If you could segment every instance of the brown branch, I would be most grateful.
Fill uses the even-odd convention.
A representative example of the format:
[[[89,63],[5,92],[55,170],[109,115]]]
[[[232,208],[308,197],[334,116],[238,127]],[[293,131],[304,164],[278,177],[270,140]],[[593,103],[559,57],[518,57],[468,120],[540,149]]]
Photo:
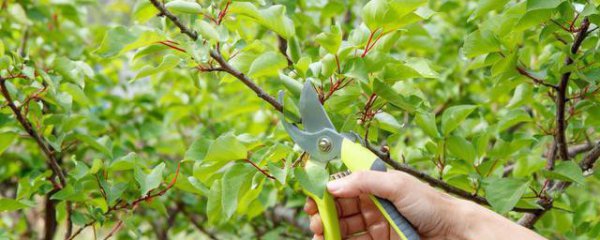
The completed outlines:
[[[443,181],[430,176],[425,173],[415,169],[408,165],[396,161],[390,158],[389,155],[380,151],[374,146],[370,146],[369,149],[385,162],[394,168],[394,169],[402,171],[407,173],[424,181],[430,185],[441,189],[447,192],[468,200],[475,202],[482,205],[490,205],[487,200],[483,197],[476,195],[449,184]],[[534,212],[536,209],[532,209],[515,207],[512,211],[521,212]]]
[[[35,141],[47,159],[47,163],[52,171],[52,175],[49,179],[55,187],[55,189],[47,194],[46,198],[45,221],[46,225],[45,232],[45,239],[53,239],[56,232],[57,225],[55,211],[57,201],[51,200],[51,196],[56,192],[66,186],[67,182],[63,171],[58,162],[60,158],[57,152],[36,130],[21,111],[21,109],[15,105],[13,100],[6,86],[6,79],[0,76],[0,92],[3,96],[7,105],[11,110],[17,120],[23,128]],[[65,239],[70,236],[72,229],[71,212],[72,214],[72,205],[70,201],[66,201],[66,216],[67,222]],[[58,177],[59,182],[56,182],[55,177]]]
[[[48,193],[45,197],[44,216],[44,235],[43,240],[53,240],[57,229],[58,225],[56,218],[56,207],[57,201],[51,199],[53,194],[60,190],[57,188]]]
[[[17,120],[24,129],[36,142],[44,154],[48,159],[48,163],[54,175],[58,176],[60,184],[56,183],[54,180],[50,180],[59,188],[63,188],[66,184],[66,179],[62,170],[58,163],[55,149],[49,144],[47,144],[45,139],[41,136],[38,133],[32,125],[21,112],[21,111],[14,103],[11,96],[6,87],[5,81],[7,80],[0,76],[0,91],[6,101],[6,103],[12,111],[15,116]]]
[[[219,51],[215,50],[210,50],[210,56],[219,63],[219,64],[224,70],[226,72],[232,75],[238,79],[257,94],[258,97],[261,98],[273,106],[278,112],[283,112],[283,106],[272,96],[267,93],[261,88],[255,84],[252,80],[243,73],[236,69],[227,62],[221,55]]]
[[[268,178],[274,180],[275,180],[275,177],[274,177],[268,173],[265,169],[263,169],[255,163],[249,159],[244,159],[244,161],[250,163],[253,167],[259,171]]]
[[[287,54],[288,44],[287,40],[281,36],[279,35],[277,36],[279,45],[278,48],[281,54],[284,55],[287,61],[288,66],[293,66],[293,62],[289,55]]]
[[[557,127],[555,137],[555,142],[557,143],[558,153],[558,157],[563,160],[569,160],[568,152],[568,148],[565,131],[566,131],[567,124],[565,120],[565,107],[567,99],[568,83],[572,72],[568,71],[561,76],[561,80],[558,86],[556,98],[555,99],[557,107],[556,114],[556,123]],[[588,29],[590,24],[588,18],[584,18],[581,27],[581,31],[579,31],[575,39],[570,51],[573,56],[577,53],[582,43],[586,37],[588,33]],[[572,65],[574,61],[571,56],[567,56],[565,63],[566,66]]]
[[[522,67],[521,66],[517,66],[516,69],[520,74],[526,77],[531,79],[534,83],[546,86],[547,87],[554,89],[556,89],[559,87],[554,85],[546,83],[545,81],[536,77],[532,75]]]
[[[104,240],[106,240],[113,236],[113,235],[121,229],[123,222],[122,218],[121,220],[118,221],[118,222],[107,235],[108,236],[105,236]]]
[[[568,83],[571,75],[571,71],[562,74],[559,85],[557,86],[555,100],[556,106],[556,129],[554,135],[554,140],[548,161],[546,165],[546,169],[553,169],[556,159],[566,160],[570,159],[566,137],[566,133],[567,123],[565,119],[565,107],[567,100]],[[532,213],[528,213],[519,219],[518,223],[526,227],[531,228],[548,210],[552,208],[553,198],[549,195],[541,195],[537,202],[542,208]],[[587,17],[582,20],[581,26],[577,29],[577,34],[570,50],[570,55],[566,57],[565,62],[566,66],[573,64],[575,60],[570,56],[577,54],[578,50],[588,34],[588,29],[590,25],[589,19]],[[545,184],[540,192],[561,193],[566,187],[570,186],[570,182],[559,181],[555,184]],[[585,167],[592,166],[595,160],[586,162]],[[547,185],[554,185],[551,188],[546,191]],[[546,182],[551,181],[546,179]]]
[[[600,142],[596,144],[596,146],[591,149],[584,157],[580,163],[580,166],[584,173],[593,169],[594,165],[596,162],[600,157]]]
[[[184,25],[179,19],[179,18],[167,10],[165,6],[157,0],[150,0],[150,1],[160,12],[159,16],[165,16],[168,18],[180,29],[181,33],[188,35],[188,36],[194,40],[198,40],[198,35],[195,31],[191,30]]]
[[[390,158],[387,154],[383,153],[376,149],[370,147],[369,149],[385,161],[395,169],[406,172],[428,183],[433,186],[440,188],[449,193],[451,193],[463,198],[482,204],[489,205],[486,199],[477,195],[473,195],[466,191],[434,178],[407,165],[398,162]],[[227,72],[240,80],[261,98],[273,106],[278,112],[283,112],[283,106],[259,87],[249,78],[238,70],[234,68],[225,61],[217,50],[210,50],[210,56],[217,61],[222,68]],[[178,18],[171,13],[157,0],[149,0],[160,12],[159,16],[166,16],[179,28],[181,32],[185,34],[193,40],[197,40],[198,36],[195,32],[190,30],[181,23]],[[535,209],[514,208],[513,211],[524,212],[531,212]]]

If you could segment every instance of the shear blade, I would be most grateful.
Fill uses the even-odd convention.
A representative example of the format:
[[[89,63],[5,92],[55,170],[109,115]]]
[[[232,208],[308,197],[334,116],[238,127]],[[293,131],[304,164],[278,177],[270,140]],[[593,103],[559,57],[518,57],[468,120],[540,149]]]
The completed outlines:
[[[310,81],[306,81],[302,90],[300,98],[299,109],[302,120],[302,122],[305,131],[310,132],[316,132],[325,128],[335,130],[335,129],[325,110],[323,106],[319,100],[317,93],[312,85]]]

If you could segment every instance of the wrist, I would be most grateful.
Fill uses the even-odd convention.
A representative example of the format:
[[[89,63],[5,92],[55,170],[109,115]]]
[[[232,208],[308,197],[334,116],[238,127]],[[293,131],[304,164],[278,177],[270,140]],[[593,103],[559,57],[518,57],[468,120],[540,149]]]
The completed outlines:
[[[450,239],[487,239],[485,235],[489,232],[485,229],[489,226],[496,226],[493,215],[491,215],[489,210],[472,202],[460,199],[456,199],[454,205],[451,209],[450,216],[455,220],[451,221],[456,225],[451,227],[451,232],[449,233]]]

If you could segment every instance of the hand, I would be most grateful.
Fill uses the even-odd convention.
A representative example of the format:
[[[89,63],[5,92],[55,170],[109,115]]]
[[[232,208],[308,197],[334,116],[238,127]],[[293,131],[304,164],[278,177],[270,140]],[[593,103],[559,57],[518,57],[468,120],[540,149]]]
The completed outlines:
[[[368,196],[370,194],[390,200],[404,217],[411,222],[423,240],[430,239],[544,239],[535,233],[485,208],[471,202],[461,200],[440,192],[405,173],[397,171],[380,172],[374,171],[363,171],[354,173],[346,177],[330,182],[327,187],[329,192],[336,198],[336,205],[340,221],[340,230],[343,239],[400,239]],[[309,198],[304,209],[310,216],[310,228],[314,235],[314,239],[323,239],[323,229],[321,220],[315,203]]]

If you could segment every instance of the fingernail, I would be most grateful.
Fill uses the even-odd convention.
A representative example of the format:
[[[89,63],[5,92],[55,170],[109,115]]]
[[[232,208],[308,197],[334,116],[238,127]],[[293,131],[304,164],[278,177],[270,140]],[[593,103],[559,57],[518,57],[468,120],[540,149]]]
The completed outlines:
[[[339,180],[333,180],[335,181],[328,182],[327,187],[328,191],[332,193],[339,192],[342,188],[343,183]]]

